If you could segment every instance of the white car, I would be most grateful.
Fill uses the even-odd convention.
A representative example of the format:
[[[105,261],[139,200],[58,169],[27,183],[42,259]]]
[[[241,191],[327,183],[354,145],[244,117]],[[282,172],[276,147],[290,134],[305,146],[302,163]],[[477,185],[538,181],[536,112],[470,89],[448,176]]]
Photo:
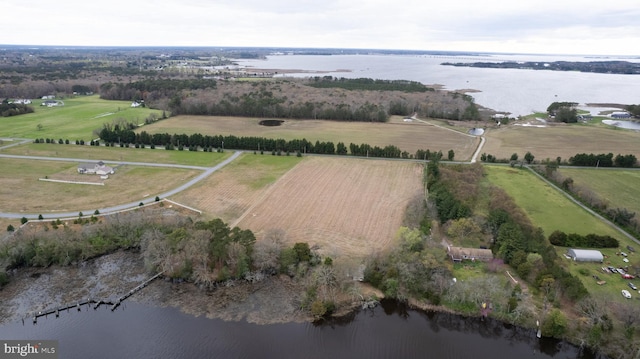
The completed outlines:
[[[621,292],[624,297],[628,299],[632,298],[631,297],[631,293],[630,295],[629,291],[625,290],[622,290]]]

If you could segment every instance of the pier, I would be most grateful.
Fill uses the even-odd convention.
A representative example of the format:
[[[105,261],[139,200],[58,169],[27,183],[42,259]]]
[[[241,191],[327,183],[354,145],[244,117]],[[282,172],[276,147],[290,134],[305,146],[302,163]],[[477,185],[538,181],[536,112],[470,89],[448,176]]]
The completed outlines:
[[[122,302],[148,285],[154,280],[160,277],[165,272],[160,272],[149,278],[114,301],[112,300],[97,299],[89,298],[85,299],[54,308],[51,308],[41,311],[34,312],[32,316],[33,324],[37,324],[37,319],[41,317],[46,317],[49,315],[55,314],[56,318],[60,316],[60,312],[67,311],[74,308],[79,312],[83,306],[91,306],[96,311],[101,305],[111,306],[111,311],[113,311],[119,307],[122,303]]]

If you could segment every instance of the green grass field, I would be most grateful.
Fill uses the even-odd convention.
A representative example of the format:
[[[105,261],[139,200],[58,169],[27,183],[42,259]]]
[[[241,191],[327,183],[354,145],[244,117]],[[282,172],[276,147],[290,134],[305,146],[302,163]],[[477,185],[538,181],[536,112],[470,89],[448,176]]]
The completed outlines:
[[[82,96],[61,99],[65,106],[53,107],[40,106],[42,100],[35,100],[32,105],[35,111],[34,113],[12,117],[0,117],[0,137],[29,138],[39,138],[68,139],[72,141],[79,139],[89,141],[94,138],[93,131],[101,129],[104,123],[109,123],[120,118],[139,124],[144,122],[151,113],[155,113],[159,117],[163,115],[161,111],[144,108],[132,108],[130,101],[112,101],[102,100],[96,95],[91,96]]]
[[[490,182],[504,189],[527,214],[535,226],[541,227],[544,231],[545,237],[557,229],[569,233],[576,233],[584,235],[591,233],[603,234],[619,237],[619,233],[603,222],[599,220],[572,202],[561,193],[538,178],[528,170],[501,166],[484,166]]]
[[[640,216],[640,182],[640,171],[634,170],[608,169],[598,169],[568,168],[564,167],[559,169],[559,173],[574,180],[574,185],[589,188],[604,200],[608,202],[610,208],[626,208],[632,212],[636,212],[636,216]]]
[[[232,154],[229,152],[220,153],[214,152],[196,152],[145,148],[145,149],[87,146],[52,144],[40,144],[31,143],[0,150],[0,154],[6,154],[51,157],[72,158],[78,158],[94,160],[115,161],[128,161],[188,165],[210,167],[222,161]]]
[[[538,178],[528,170],[512,168],[504,166],[485,166],[488,180],[492,183],[504,189],[527,214],[534,225],[542,228],[546,237],[555,230],[559,230],[569,233],[609,235],[619,240],[622,249],[629,245],[638,246],[611,227],[587,212],[572,202],[561,193]],[[567,266],[572,274],[581,279],[591,294],[602,295],[617,301],[625,301],[619,290],[626,289],[628,280],[622,279],[620,275],[607,274],[601,271],[602,263],[579,263],[567,260]],[[599,249],[605,256],[605,265],[620,267],[626,265],[617,253],[620,249]],[[640,254],[633,253],[629,258],[631,264],[640,262]],[[595,275],[608,282],[604,285],[598,285],[592,275]],[[566,252],[565,248],[556,247],[558,254],[561,255]],[[588,271],[587,275],[580,274],[581,270]],[[636,291],[636,296],[640,296]]]

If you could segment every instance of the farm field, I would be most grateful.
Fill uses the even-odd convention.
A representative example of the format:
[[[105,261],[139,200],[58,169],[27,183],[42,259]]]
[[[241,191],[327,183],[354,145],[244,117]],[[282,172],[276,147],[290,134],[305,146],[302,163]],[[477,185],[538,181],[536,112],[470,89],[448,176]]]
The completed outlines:
[[[562,194],[538,178],[527,170],[510,168],[506,166],[485,166],[488,180],[492,183],[504,189],[527,214],[535,226],[541,227],[546,237],[556,229],[568,233],[609,235],[619,240],[622,248],[629,244],[638,247],[637,245],[606,224],[573,203]],[[578,263],[567,259],[567,266],[572,273],[581,279],[590,293],[609,297],[617,301],[625,300],[620,294],[620,290],[625,288],[628,281],[623,279],[618,275],[607,274],[601,271],[602,263]],[[604,265],[612,265],[619,268],[625,265],[621,257],[617,253],[621,249],[608,248],[599,250],[606,256]],[[608,282],[602,286],[598,285],[591,275],[597,275]],[[631,263],[639,263],[640,255],[633,253],[630,258]],[[556,247],[557,252],[560,257],[566,252],[565,248]],[[581,274],[581,269],[588,274]]]
[[[60,138],[72,140],[81,139],[87,142],[94,138],[93,131],[101,129],[104,123],[110,123],[114,120],[121,118],[137,124],[144,123],[146,118],[153,112],[158,118],[162,116],[162,111],[145,108],[131,108],[131,101],[109,101],[100,99],[97,95],[58,99],[64,102],[64,106],[52,107],[40,106],[42,100],[33,100],[32,106],[36,112],[15,117],[0,117],[0,137],[29,138],[52,138],[56,140]],[[40,124],[42,129],[37,129]]]
[[[607,202],[610,208],[624,208],[636,213],[636,216],[640,216],[640,184],[640,171],[636,170],[608,169],[602,168],[598,169],[576,168],[571,168],[563,167],[558,170],[563,176],[573,178],[575,186],[585,187],[590,189]]]
[[[145,148],[143,149],[111,147],[50,144],[42,144],[29,143],[0,150],[0,154],[47,157],[70,158],[78,158],[90,160],[144,162],[151,163],[174,164],[209,167],[213,166],[230,156],[230,152],[221,153],[215,152],[196,152]]]
[[[336,121],[308,120],[287,120],[280,126],[262,126],[258,124],[261,119],[257,118],[235,117],[189,116],[176,116],[140,128],[136,131],[145,131],[149,133],[189,134],[198,133],[212,135],[254,136],[289,140],[305,138],[310,141],[331,141],[335,144],[342,141],[348,147],[350,143],[360,144],[367,143],[373,146],[383,147],[389,145],[394,145],[413,155],[419,149],[436,151],[441,150],[445,155],[451,149],[455,150],[455,160],[469,160],[476,148],[480,139],[460,132],[453,131],[421,122],[404,122],[395,118],[388,123],[342,122]]]
[[[285,230],[288,243],[307,242],[312,246],[317,246],[320,253],[334,258],[353,259],[360,258],[385,248],[393,241],[403,219],[406,206],[411,199],[422,195],[422,166],[417,163],[393,161],[375,161],[359,159],[338,159],[322,157],[309,157],[284,175],[263,194],[236,222],[239,227],[251,229],[259,237],[268,230],[277,228]]]
[[[633,154],[640,159],[640,132],[586,125],[557,125],[545,127],[531,127],[519,126],[510,124],[497,129],[493,128],[488,130],[485,135],[487,140],[482,151],[500,158],[508,158],[516,152],[521,160],[527,151],[531,152],[535,157],[536,161],[560,157],[565,160],[579,153],[597,153],[629,154]]]
[[[0,187],[4,190],[0,191],[0,202],[4,212],[21,212],[35,214],[42,214],[69,211],[91,211],[84,214],[91,214],[96,209],[144,199],[174,188],[197,175],[200,171],[183,169],[127,166],[121,166],[116,169],[116,173],[105,181],[105,186],[38,181],[43,178],[78,181],[98,181],[94,175],[83,175],[77,174],[77,162],[42,161],[19,159],[0,158]]]
[[[219,218],[228,223],[232,224],[253,204],[259,199],[261,195],[283,175],[304,159],[293,156],[279,156],[244,154],[233,162],[186,190],[170,197],[175,201],[203,211],[203,215],[213,218]]]

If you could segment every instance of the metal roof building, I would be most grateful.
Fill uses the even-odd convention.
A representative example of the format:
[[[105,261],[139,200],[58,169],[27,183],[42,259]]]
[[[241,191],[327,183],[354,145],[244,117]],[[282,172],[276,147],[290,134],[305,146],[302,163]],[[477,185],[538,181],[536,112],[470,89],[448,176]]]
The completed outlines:
[[[568,249],[567,254],[575,261],[602,262],[604,258],[602,254],[599,250],[573,249]]]

